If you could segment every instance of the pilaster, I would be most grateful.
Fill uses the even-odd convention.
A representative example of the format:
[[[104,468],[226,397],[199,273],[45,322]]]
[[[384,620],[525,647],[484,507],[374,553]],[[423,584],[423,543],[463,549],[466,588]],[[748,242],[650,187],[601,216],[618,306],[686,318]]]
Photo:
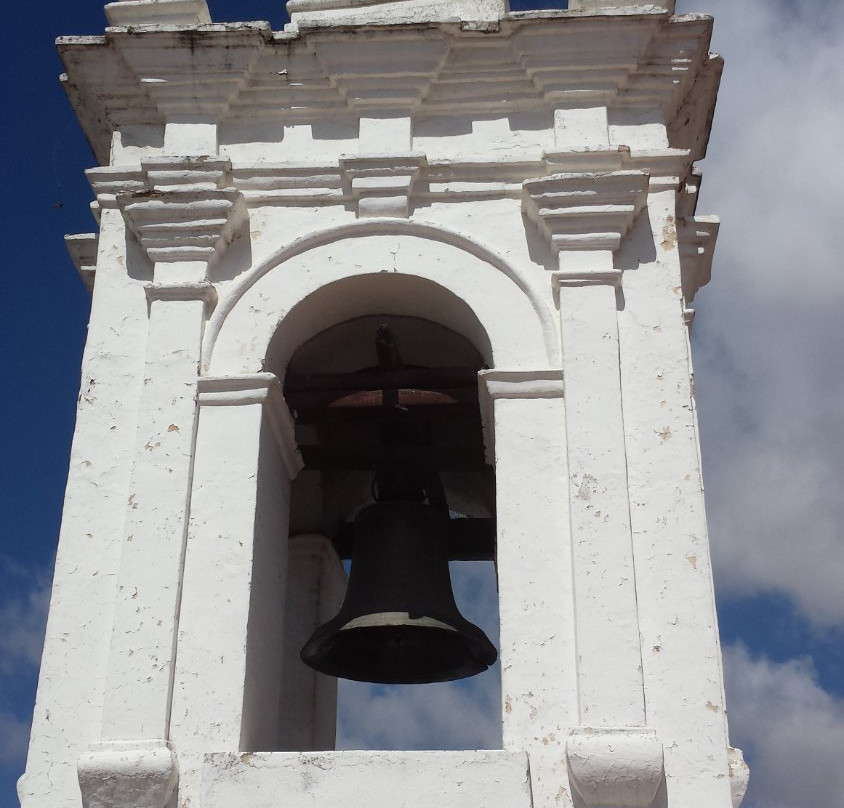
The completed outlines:
[[[644,726],[645,715],[627,482],[625,442],[619,370],[619,342],[616,315],[616,285],[621,276],[610,268],[596,271],[565,270],[555,275],[559,298],[566,387],[566,429],[568,445],[569,481],[579,663],[578,667],[581,723],[586,727]],[[606,653],[612,647],[613,665],[608,669]]]
[[[553,274],[553,285],[558,298],[566,389],[565,420],[577,655],[578,726],[567,740],[566,753],[574,806],[648,808],[663,778],[662,746],[654,730],[647,729],[628,485],[620,368],[621,359],[617,318],[622,272],[614,266],[613,255],[647,201],[648,175],[641,171],[619,171],[591,175],[562,174],[524,183],[523,207],[559,256],[559,271]]]
[[[168,745],[175,652],[196,432],[196,390],[202,333],[208,315],[216,303],[216,291],[207,278],[208,265],[221,254],[244,219],[239,193],[224,188],[227,166],[216,161],[196,158],[144,162],[142,188],[126,190],[126,182],[117,181],[113,201],[153,266],[153,281],[145,285],[148,316],[144,379],[140,397],[134,455],[126,507],[125,528],[104,693],[101,739],[80,761],[80,785],[92,807],[107,789],[113,804],[162,808],[179,777]],[[153,785],[138,789],[135,777],[146,769]]]
[[[255,750],[277,748],[277,713],[283,676],[281,656],[288,557],[286,540],[290,479],[302,465],[293,435],[293,422],[282,397],[278,379],[271,373],[230,378],[201,378],[198,383],[199,412],[179,620],[178,651],[173,688],[170,736],[180,762],[179,805],[197,805],[203,756],[209,749]]]
[[[527,750],[530,761],[530,778],[534,808],[557,808],[571,804],[566,773],[560,766],[568,733],[577,723],[577,688],[568,503],[565,491],[566,469],[566,437],[561,427],[564,417],[562,372],[558,369],[531,371],[495,370],[479,372],[479,393],[488,453],[492,449],[496,471],[497,559],[500,615],[503,743],[505,750]]]
[[[146,287],[149,304],[149,327],[144,385],[141,395],[133,467],[126,512],[126,531],[122,555],[103,718],[103,740],[123,741],[167,737],[172,666],[193,448],[196,386],[201,335],[208,299],[213,289],[208,283],[173,284],[150,284]]]

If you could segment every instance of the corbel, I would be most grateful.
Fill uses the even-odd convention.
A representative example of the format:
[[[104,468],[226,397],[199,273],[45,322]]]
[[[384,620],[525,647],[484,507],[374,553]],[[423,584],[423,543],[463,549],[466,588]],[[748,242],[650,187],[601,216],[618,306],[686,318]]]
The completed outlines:
[[[700,288],[708,283],[711,277],[712,260],[720,222],[717,216],[687,216],[678,221],[677,231],[681,271],[681,280],[684,299],[688,304],[693,301],[696,293]]]
[[[522,206],[524,212],[546,238],[552,250],[558,254],[563,250],[582,251],[594,250],[615,252],[646,203],[649,177],[648,172],[636,170],[599,173],[563,173],[541,178],[527,180],[523,183]]]
[[[239,228],[246,219],[246,206],[239,191],[230,189],[226,190],[168,191],[147,191],[117,196],[117,203],[127,223],[152,263],[204,262],[208,263],[217,258],[234,239]]]
[[[77,770],[83,808],[163,808],[169,801],[178,781],[178,771],[174,757],[166,741],[130,742],[111,741],[99,744],[83,754],[78,761]]]
[[[156,301],[202,301],[205,306],[206,316],[210,314],[216,306],[217,300],[216,288],[209,282],[194,282],[150,283],[143,285],[148,305]]]
[[[65,244],[82,281],[89,293],[93,292],[96,268],[99,237],[93,233],[65,235]]]
[[[210,263],[218,258],[235,238],[248,216],[245,202],[240,191],[226,186],[230,180],[230,164],[228,160],[199,157],[195,158],[162,158],[143,161],[141,167],[144,180],[144,189],[115,193],[115,204],[121,211],[128,226],[153,263],[203,262]]]
[[[566,757],[575,808],[651,808],[664,776],[664,760],[662,744],[655,730],[639,727],[611,727],[607,728],[580,728],[573,731],[566,744]]]
[[[408,218],[410,209],[410,199],[417,179],[423,167],[427,166],[426,157],[423,153],[409,153],[400,155],[366,155],[341,157],[340,161],[344,190],[357,202],[357,218],[380,217]]]

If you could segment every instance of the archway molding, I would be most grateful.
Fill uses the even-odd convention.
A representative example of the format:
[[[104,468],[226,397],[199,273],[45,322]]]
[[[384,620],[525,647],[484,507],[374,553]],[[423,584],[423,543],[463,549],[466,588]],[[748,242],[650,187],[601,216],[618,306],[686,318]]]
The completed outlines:
[[[287,358],[307,339],[341,320],[373,313],[404,314],[426,318],[464,334],[484,353],[489,365],[509,369],[528,369],[559,366],[559,342],[551,296],[543,297],[526,273],[465,235],[424,224],[392,219],[371,219],[307,235],[283,247],[247,272],[228,294],[224,294],[207,327],[203,347],[203,373],[214,376],[242,375],[266,369],[282,372]]]

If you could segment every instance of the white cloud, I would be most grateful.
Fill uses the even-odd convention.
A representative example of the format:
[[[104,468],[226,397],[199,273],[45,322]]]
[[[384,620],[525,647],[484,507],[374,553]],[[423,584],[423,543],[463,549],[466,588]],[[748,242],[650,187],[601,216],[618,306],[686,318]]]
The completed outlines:
[[[39,666],[50,591],[50,578],[44,572],[24,567],[7,558],[0,557],[0,570],[6,588],[0,599],[0,695],[4,696],[0,712],[0,766],[3,770],[18,773],[22,770],[25,759],[30,729],[31,704],[16,702],[17,693],[27,688],[20,683],[34,678]]]
[[[340,705],[338,749],[456,749],[501,748],[500,689],[497,671],[490,671],[465,684],[457,683],[387,687],[344,681],[340,685]]]
[[[30,726],[29,722],[21,720],[14,716],[6,713],[0,713],[0,766],[7,765],[20,770],[26,755]]]
[[[501,748],[500,680],[499,665],[485,673],[464,681],[417,686],[380,686],[340,680],[337,749],[456,749]],[[461,562],[451,565],[455,596],[463,616],[481,627],[497,646],[498,636],[498,611],[494,569],[491,563]]]
[[[844,702],[825,691],[818,685],[811,662],[805,658],[777,664],[763,658],[754,659],[742,645],[725,648],[725,668],[732,743],[744,750],[751,764],[751,785],[743,808],[844,808],[844,769],[841,765],[841,756],[844,749]]]
[[[11,676],[22,669],[37,670],[40,661],[51,583],[49,577],[43,573],[14,568],[6,563],[7,570],[6,579],[11,583],[16,578],[19,585],[5,595],[0,604],[0,676]]]
[[[838,236],[844,164],[836,155],[844,138],[844,77],[839,58],[844,49],[844,3],[823,0],[800,4],[776,0],[681,0],[681,11],[704,11],[716,17],[713,47],[725,56],[726,65],[708,160],[704,162],[704,190],[700,213],[718,213],[723,220],[711,286],[699,294],[695,354],[710,525],[719,588],[740,595],[771,589],[790,596],[810,619],[826,626],[844,621],[844,589],[840,582],[844,561],[844,427],[844,334],[838,307],[844,294],[844,270]]]

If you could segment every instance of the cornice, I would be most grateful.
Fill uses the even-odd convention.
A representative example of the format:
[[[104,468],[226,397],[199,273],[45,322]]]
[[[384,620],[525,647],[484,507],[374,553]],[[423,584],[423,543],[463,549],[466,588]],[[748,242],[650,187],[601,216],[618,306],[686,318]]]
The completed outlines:
[[[231,101],[237,96],[266,40],[270,29],[253,25],[237,27],[207,25],[187,30],[169,30],[159,27],[139,32],[135,29],[116,28],[107,30],[107,39],[144,88],[157,111],[166,119],[192,117],[218,122],[226,116]]]
[[[508,157],[491,160],[442,159],[429,161],[421,152],[410,153],[405,164],[401,155],[348,156],[335,163],[302,162],[237,164],[226,170],[227,183],[241,192],[250,205],[324,202],[333,204],[353,200],[351,185],[346,181],[358,168],[357,160],[371,160],[371,174],[394,165],[398,173],[414,174],[413,195],[421,198],[476,197],[521,197],[523,181],[558,173],[601,173],[632,170],[646,172],[649,177],[649,191],[674,190],[692,177],[692,154],[686,149],[638,150],[619,147],[600,151],[592,150],[546,151],[520,157]],[[145,172],[141,165],[90,168],[86,174],[101,207],[115,207],[117,193],[137,192],[152,188],[177,188],[191,178],[190,186],[196,188],[200,170],[187,157],[144,161]]]
[[[549,111],[558,107],[603,104],[615,108],[658,110],[679,142],[700,157],[706,141],[720,62],[707,54],[712,19],[704,17],[671,17],[665,13],[546,13],[507,16],[483,34],[452,22],[346,27],[327,26],[274,36],[265,24],[231,24],[110,28],[104,38],[61,38],[57,45],[67,70],[64,84],[100,160],[106,163],[113,131],[132,124],[154,125],[179,116],[198,116],[213,122],[258,116],[275,120],[312,122],[329,119],[339,113],[368,114],[374,111],[427,116],[460,112],[511,114],[520,110]],[[694,118],[694,128],[676,123],[681,110]],[[706,93],[694,84],[699,76],[706,76]]]
[[[155,191],[181,191],[185,190],[200,191],[221,189],[227,186],[231,167],[230,161],[224,158],[199,156],[201,157],[165,157],[142,160],[142,168],[146,176],[146,186]]]
[[[584,150],[550,151],[544,152],[543,157],[549,172],[597,172],[638,171],[648,174],[648,191],[677,190],[692,171],[694,156],[689,150],[672,148],[647,150],[633,150],[626,146],[621,146],[616,148],[599,151]]]
[[[140,193],[150,190],[146,175],[139,164],[135,166],[104,166],[86,170],[86,176],[93,191],[100,208],[117,208],[117,196],[136,193]]]
[[[237,164],[229,168],[227,161],[209,159],[199,163],[185,158],[146,160],[143,165],[94,168],[86,172],[100,207],[117,207],[117,195],[157,189],[162,191],[210,188],[221,182],[241,193],[247,206],[348,203],[369,191],[367,184],[378,185],[379,177],[402,176],[410,178],[409,201],[427,199],[522,198],[524,180],[534,180],[556,174],[588,174],[637,171],[648,175],[648,192],[678,188],[690,175],[692,157],[687,150],[667,150],[634,151],[624,147],[602,151],[537,152],[533,157],[487,160],[429,160],[420,152],[397,155],[354,155],[340,158],[336,163],[305,162]]]

